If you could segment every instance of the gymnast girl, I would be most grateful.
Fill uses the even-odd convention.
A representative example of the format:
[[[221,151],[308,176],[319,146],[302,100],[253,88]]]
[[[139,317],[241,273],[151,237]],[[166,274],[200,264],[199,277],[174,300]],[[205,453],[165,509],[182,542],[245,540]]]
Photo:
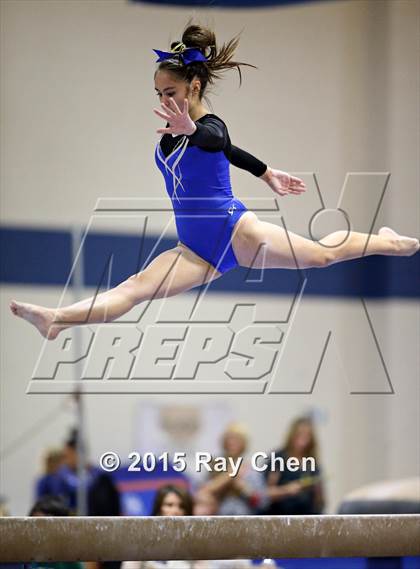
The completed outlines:
[[[282,171],[271,168],[244,150],[232,145],[227,128],[222,119],[209,111],[205,104],[207,88],[226,70],[236,68],[241,79],[241,66],[256,66],[235,61],[233,57],[239,42],[238,35],[218,48],[213,30],[188,22],[180,42],[173,42],[169,52],[154,50],[159,57],[154,76],[155,90],[160,100],[161,109],[154,109],[155,114],[166,121],[166,126],[157,131],[161,136],[155,150],[155,160],[164,178],[168,194],[172,202],[179,241],[176,246],[155,257],[146,267],[112,289],[71,305],[54,309],[16,301],[9,303],[12,312],[35,326],[44,337],[53,340],[64,329],[76,325],[109,322],[115,320],[143,301],[173,296],[216,279],[237,266],[259,268],[302,268],[325,267],[335,263],[370,255],[387,255],[410,256],[419,250],[419,239],[402,236],[386,226],[373,235],[351,231],[336,231],[317,241],[312,241],[259,218],[233,195],[229,175],[230,164],[246,170],[262,180],[278,195],[300,195],[306,188],[303,181]]]

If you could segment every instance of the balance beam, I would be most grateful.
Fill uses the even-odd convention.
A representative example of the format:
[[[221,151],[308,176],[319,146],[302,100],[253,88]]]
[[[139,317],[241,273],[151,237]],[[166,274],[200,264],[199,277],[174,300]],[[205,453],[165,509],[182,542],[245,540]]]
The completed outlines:
[[[24,562],[156,560],[206,560],[244,558],[353,557],[394,557],[420,555],[420,514],[400,515],[359,515],[277,516],[151,517],[10,517],[0,518],[0,562]]]

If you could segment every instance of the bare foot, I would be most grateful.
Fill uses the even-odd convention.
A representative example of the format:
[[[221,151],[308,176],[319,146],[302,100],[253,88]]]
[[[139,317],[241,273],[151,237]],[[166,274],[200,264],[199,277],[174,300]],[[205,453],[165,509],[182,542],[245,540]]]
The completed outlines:
[[[54,340],[58,335],[61,329],[58,325],[51,326],[54,320],[55,310],[36,305],[16,301],[12,300],[10,304],[10,308],[13,314],[22,318],[34,325],[41,334],[41,335],[49,340]]]
[[[410,237],[401,235],[392,229],[386,226],[379,228],[378,235],[387,238],[391,243],[393,247],[391,254],[401,256],[410,256],[415,254],[419,249],[419,240],[415,238]]]

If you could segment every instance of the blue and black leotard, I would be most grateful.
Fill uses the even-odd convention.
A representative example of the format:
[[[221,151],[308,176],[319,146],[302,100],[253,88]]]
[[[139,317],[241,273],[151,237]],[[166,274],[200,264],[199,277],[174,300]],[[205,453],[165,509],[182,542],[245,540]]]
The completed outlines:
[[[179,241],[188,247],[222,273],[232,269],[238,265],[231,243],[232,232],[235,224],[247,209],[245,205],[233,195],[229,171],[230,163],[252,173],[256,176],[260,176],[268,169],[265,164],[250,154],[232,145],[225,123],[217,116],[209,113],[196,121],[197,130],[191,136],[164,134],[157,145],[155,152],[155,160],[164,177],[167,192],[172,201]]]

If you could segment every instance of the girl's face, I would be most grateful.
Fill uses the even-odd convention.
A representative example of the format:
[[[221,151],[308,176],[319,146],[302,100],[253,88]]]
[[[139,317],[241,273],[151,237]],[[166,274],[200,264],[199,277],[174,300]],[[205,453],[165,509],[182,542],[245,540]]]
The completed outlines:
[[[219,505],[217,499],[213,493],[203,490],[196,492],[194,503],[194,515],[199,516],[205,516],[218,514],[217,513]]]
[[[240,456],[245,450],[246,446],[246,442],[243,436],[242,437],[239,433],[229,432],[225,434],[224,441],[224,449],[227,455],[234,457]]]
[[[160,515],[165,516],[178,516],[185,515],[185,511],[182,505],[181,498],[177,494],[173,492],[169,492],[163,500],[161,507],[161,511]]]
[[[193,97],[190,95],[192,90],[189,84],[184,81],[177,80],[173,75],[164,71],[158,71],[155,76],[155,90],[160,102],[162,102],[167,106],[169,106],[169,99],[172,97],[182,112],[184,104],[184,99],[187,98],[189,103],[189,109],[193,104]]]
[[[299,425],[294,435],[293,440],[293,447],[299,452],[305,452],[307,448],[308,448],[312,441],[312,429],[309,425],[303,423],[303,424]]]

